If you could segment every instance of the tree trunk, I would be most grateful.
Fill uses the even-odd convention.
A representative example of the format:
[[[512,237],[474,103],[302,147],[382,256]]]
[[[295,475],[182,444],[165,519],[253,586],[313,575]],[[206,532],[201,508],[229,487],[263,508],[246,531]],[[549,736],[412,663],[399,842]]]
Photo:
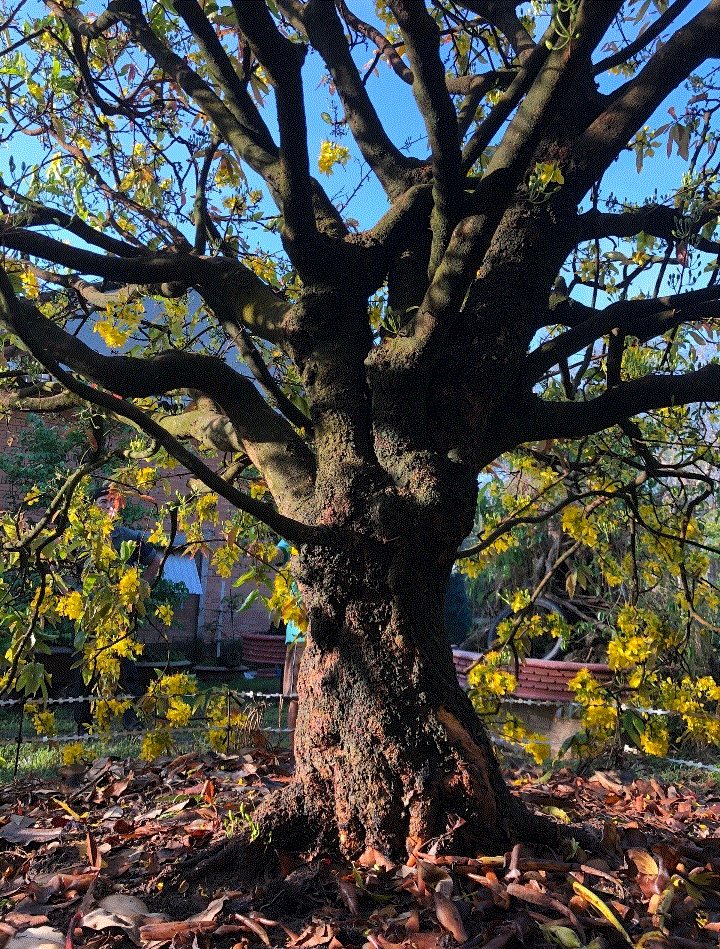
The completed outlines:
[[[372,556],[371,545],[360,546],[348,557],[317,556],[302,565],[304,576],[322,577],[321,583],[304,591],[310,606],[310,625],[299,677],[299,713],[295,743],[296,767],[294,782],[301,788],[306,818],[326,835],[326,843],[352,858],[370,847],[397,859],[434,838],[443,837],[444,848],[460,853],[471,843],[496,850],[505,848],[518,831],[524,811],[506,788],[485,729],[466,695],[459,687],[443,622],[443,594],[447,570],[431,579],[430,558],[414,560]]]
[[[553,841],[557,834],[549,821],[531,816],[506,786],[483,724],[458,683],[444,621],[444,593],[458,546],[472,530],[477,500],[476,467],[452,459],[447,445],[437,446],[428,432],[432,428],[426,374],[401,363],[381,367],[364,363],[368,342],[350,340],[341,360],[324,358],[322,329],[330,322],[351,326],[354,310],[341,295],[308,291],[292,313],[296,342],[294,355],[311,406],[318,463],[311,518],[315,526],[328,529],[328,546],[305,545],[290,564],[310,619],[298,683],[299,707],[295,738],[296,769],[290,785],[265,800],[254,817],[260,834],[253,842],[247,834],[236,841],[232,862],[242,872],[275,849],[326,849],[355,859],[370,847],[396,860],[435,840],[448,852],[504,851],[514,839]],[[227,870],[228,856],[222,853],[213,868]]]

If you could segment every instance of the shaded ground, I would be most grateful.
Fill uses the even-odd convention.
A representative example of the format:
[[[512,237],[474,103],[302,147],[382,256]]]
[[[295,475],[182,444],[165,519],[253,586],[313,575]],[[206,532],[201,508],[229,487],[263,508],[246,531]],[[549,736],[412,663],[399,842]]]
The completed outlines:
[[[22,780],[0,789],[0,945],[12,949],[159,946],[251,949],[256,946],[388,949],[451,949],[455,946],[480,947],[590,946],[594,949],[717,946],[720,929],[720,789],[714,778],[675,784],[603,771],[583,779],[565,771],[544,782],[513,771],[520,795],[560,820],[594,825],[603,839],[597,853],[528,852],[518,847],[509,854],[475,854],[472,859],[436,856],[432,841],[406,865],[393,865],[371,852],[353,866],[320,861],[305,865],[287,853],[252,887],[224,878],[206,880],[196,889],[168,886],[169,872],[183,860],[252,819],[252,810],[265,795],[288,780],[287,763],[268,751],[247,751],[230,757],[194,752],[152,763],[99,759],[93,765],[63,768],[54,780]]]

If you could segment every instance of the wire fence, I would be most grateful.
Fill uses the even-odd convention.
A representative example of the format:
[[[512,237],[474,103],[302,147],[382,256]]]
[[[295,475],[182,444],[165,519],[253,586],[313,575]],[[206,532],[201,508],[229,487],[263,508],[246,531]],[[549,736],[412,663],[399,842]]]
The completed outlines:
[[[217,720],[210,722],[206,716],[200,715],[194,724],[174,725],[158,716],[148,716],[145,727],[148,731],[159,727],[175,736],[207,734],[209,728],[226,728],[229,735],[233,727],[232,720],[233,711],[239,708],[265,708],[270,703],[278,708],[278,726],[262,724],[259,730],[266,734],[279,737],[291,735],[295,729],[280,725],[286,705],[298,699],[297,693],[247,691],[228,687],[203,690],[174,697],[198,703],[196,710],[202,712],[211,698],[224,698],[227,711],[225,725]],[[41,699],[23,697],[0,699],[0,708],[16,707],[19,711],[18,731],[15,736],[8,735],[6,740],[16,746],[15,769],[17,773],[19,750],[22,745],[57,746],[68,743],[92,743],[114,741],[124,738],[138,738],[141,733],[137,728],[108,728],[82,734],[31,735],[24,732],[23,726],[27,713],[53,706],[73,706],[84,702],[137,701],[138,697],[126,693],[108,696],[94,694]],[[660,759],[671,765],[717,772],[719,765],[685,759],[666,757]],[[526,705],[560,705],[559,701],[529,700],[505,696],[503,700],[509,704]],[[491,740],[496,746],[512,752],[524,752],[522,745],[491,735]],[[637,712],[653,715],[669,715],[668,710],[635,708]],[[625,752],[637,754],[637,750],[626,745]]]
[[[289,703],[297,699],[297,693],[267,692],[238,690],[227,687],[202,690],[198,692],[172,696],[192,703],[194,721],[184,725],[172,724],[160,713],[159,708],[166,696],[158,696],[153,709],[148,710],[149,703],[145,702],[143,721],[135,728],[121,727],[111,721],[110,726],[87,730],[83,733],[31,734],[26,727],[27,719],[36,712],[69,706],[79,707],[82,703],[127,702],[136,703],[144,698],[121,692],[111,696],[95,694],[41,698],[29,697],[16,697],[0,700],[0,708],[18,710],[17,732],[0,739],[15,746],[14,775],[18,770],[21,746],[36,746],[57,747],[73,743],[89,744],[102,742],[113,743],[125,738],[137,738],[159,729],[170,734],[173,739],[183,736],[207,736],[209,730],[226,731],[228,749],[232,735],[237,726],[232,717],[238,712],[253,713],[257,728],[263,735],[275,736],[279,744],[282,738],[293,733],[294,729],[282,726],[283,714]],[[216,715],[211,721],[207,714],[209,702],[218,698],[222,699],[226,710],[224,721]],[[277,708],[277,725],[272,725],[262,720],[262,714],[269,705]],[[58,727],[71,728],[75,725],[74,718],[68,717],[54,722]]]

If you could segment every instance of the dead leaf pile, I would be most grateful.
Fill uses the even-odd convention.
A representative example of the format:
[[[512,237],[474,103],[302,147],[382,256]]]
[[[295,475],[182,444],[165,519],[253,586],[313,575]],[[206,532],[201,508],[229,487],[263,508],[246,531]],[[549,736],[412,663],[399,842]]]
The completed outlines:
[[[168,869],[232,832],[267,794],[289,780],[284,764],[267,751],[248,751],[231,757],[196,752],[151,763],[98,758],[90,767],[59,768],[59,778],[43,785],[27,781],[0,788],[0,949],[128,949],[135,946],[180,949],[290,947],[294,949],[425,949],[543,947],[570,949],[698,949],[717,945],[720,934],[720,791],[713,781],[688,787],[600,771],[587,780],[564,771],[545,781],[526,781],[518,792],[534,807],[561,820],[594,825],[601,841],[593,854],[570,848],[559,854],[514,848],[511,853],[461,856],[442,852],[448,841],[429,842],[405,864],[397,864],[370,849],[353,865],[340,866],[321,860],[307,865],[281,852],[278,872],[242,891],[234,880],[208,882],[204,890],[167,890]]]

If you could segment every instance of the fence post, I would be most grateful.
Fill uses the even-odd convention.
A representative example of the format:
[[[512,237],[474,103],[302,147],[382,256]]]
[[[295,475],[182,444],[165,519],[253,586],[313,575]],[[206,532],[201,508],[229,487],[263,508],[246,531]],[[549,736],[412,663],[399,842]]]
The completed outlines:
[[[26,697],[24,696],[20,703],[20,712],[18,732],[16,744],[16,749],[14,767],[13,778],[16,778],[19,765],[19,756],[22,743],[23,726]]]
[[[226,753],[230,755],[231,727],[231,696],[230,687],[226,685],[226,700],[227,722]]]

